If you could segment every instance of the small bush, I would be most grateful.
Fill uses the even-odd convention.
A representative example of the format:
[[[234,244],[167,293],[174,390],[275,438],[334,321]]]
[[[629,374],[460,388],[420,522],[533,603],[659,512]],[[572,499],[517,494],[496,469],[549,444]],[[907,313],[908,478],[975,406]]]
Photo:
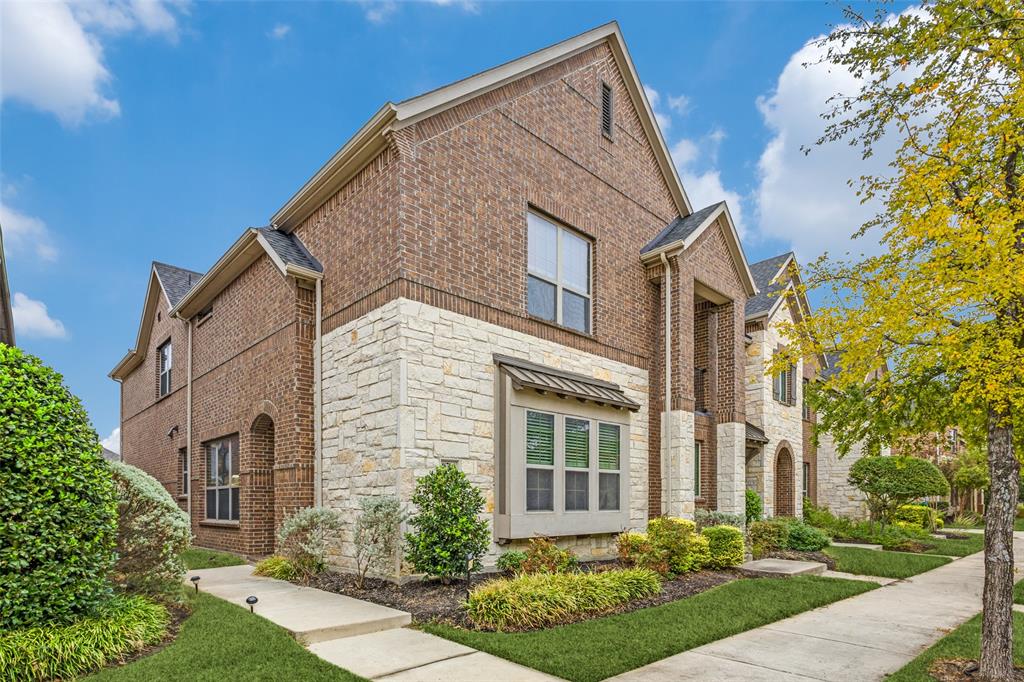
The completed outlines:
[[[936,511],[926,505],[914,504],[907,504],[899,507],[894,515],[894,521],[898,523],[903,522],[909,523],[915,528],[932,532],[943,527],[943,522]]]
[[[400,526],[404,518],[400,501],[391,495],[377,497],[363,497],[360,502],[360,514],[356,523],[354,535],[355,557],[357,572],[357,587],[362,589],[367,572],[373,570],[380,574],[394,574],[396,567],[397,552],[400,540]]]
[[[660,517],[651,520],[648,525],[648,537],[655,550],[663,552],[670,571],[676,574],[702,569],[710,557],[707,539],[696,533],[696,524],[689,520],[670,517]]]
[[[60,374],[45,366],[39,359],[0,342],[0,629],[67,624],[94,610],[112,594],[107,576],[115,560],[117,505],[110,471],[101,456],[99,441],[79,400],[67,389]]]
[[[527,573],[562,573],[577,570],[579,562],[578,558],[572,551],[560,548],[549,538],[539,537],[530,540],[525,559],[522,565],[522,572]]]
[[[975,512],[968,510],[964,510],[957,514],[953,520],[953,525],[964,527],[972,527],[980,525],[983,520],[981,516]]]
[[[510,550],[500,555],[497,561],[497,567],[499,571],[511,575],[523,572],[523,565],[527,559],[527,555],[524,551]]]
[[[716,511],[710,511],[702,509],[697,509],[694,515],[694,519],[697,532],[701,531],[705,528],[722,525],[727,525],[741,528],[744,524],[744,518],[739,515]]]
[[[63,625],[47,625],[0,632],[0,682],[21,682],[64,679],[73,679],[162,640],[169,622],[169,615],[165,608],[142,597],[121,595],[112,598],[98,608],[94,614]]]
[[[753,522],[748,529],[748,535],[751,545],[753,558],[758,559],[769,553],[788,548],[789,524],[779,518]]]
[[[123,589],[162,598],[170,598],[181,593],[183,579],[186,569],[180,555],[190,546],[191,534],[188,514],[181,509],[162,484],[143,470],[128,464],[114,461],[109,463],[113,476],[118,502],[117,561],[111,578]]]
[[[700,533],[708,540],[710,558],[706,565],[710,568],[722,569],[741,564],[744,560],[745,550],[743,532],[737,528],[725,524],[704,528]]]
[[[1021,519],[1019,518],[1024,518],[1024,504],[1019,503],[1017,506],[1016,517],[1016,518]]]
[[[745,520],[748,525],[753,522],[761,519],[763,514],[763,502],[759,494],[755,491],[751,489],[746,489],[745,494]]]
[[[286,581],[290,581],[297,577],[298,572],[292,562],[288,559],[282,556],[275,555],[264,559],[258,562],[254,570],[254,574]]]
[[[786,548],[794,551],[809,552],[819,551],[830,544],[830,537],[821,530],[799,521],[795,520],[789,524],[786,542]]]
[[[666,552],[660,550],[655,547],[646,533],[632,532],[620,533],[617,539],[617,549],[620,560],[628,566],[646,568],[662,575],[666,575],[670,573]]]
[[[341,517],[336,511],[323,508],[304,508],[285,518],[278,533],[279,554],[288,559],[299,574],[310,576],[318,574],[325,569],[329,547],[336,542],[338,533],[342,525]]]
[[[512,578],[494,580],[474,589],[469,596],[466,607],[469,618],[478,627],[499,630],[521,630],[552,626],[577,620],[582,616],[602,613],[633,600],[660,592],[660,577],[655,573],[641,567],[592,573],[547,573],[525,574]]]
[[[485,506],[484,496],[456,466],[442,465],[418,480],[412,500],[419,511],[409,520],[416,532],[406,533],[407,551],[406,557],[416,570],[446,581],[465,574],[468,566],[470,571],[479,570],[479,560],[490,546],[490,532],[487,521],[479,518]]]

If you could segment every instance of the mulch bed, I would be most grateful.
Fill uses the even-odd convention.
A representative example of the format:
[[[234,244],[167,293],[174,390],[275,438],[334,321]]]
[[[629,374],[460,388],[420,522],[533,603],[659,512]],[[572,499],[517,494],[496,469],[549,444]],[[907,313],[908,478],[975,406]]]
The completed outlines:
[[[960,658],[953,659],[939,659],[933,662],[928,671],[931,676],[940,682],[969,682],[980,679],[977,670],[977,661]],[[1007,682],[1024,682],[1024,669],[1015,667],[1015,674],[1013,680]]]
[[[306,585],[410,612],[415,623],[439,622],[470,629],[474,627],[467,619],[462,606],[467,594],[467,584],[463,579],[446,585],[435,579],[416,580],[400,585],[386,581],[367,578],[362,590],[355,587],[355,575],[328,571],[310,580]],[[618,614],[667,603],[691,596],[741,577],[737,571],[702,571],[680,576],[672,580],[664,580],[660,594],[630,602],[612,611],[589,616],[589,618]],[[589,562],[581,566],[585,570],[604,570],[621,567],[617,562]],[[502,576],[493,573],[473,576],[471,586],[476,586]]]
[[[936,533],[942,535],[947,539],[954,540],[964,540],[970,538],[971,534],[953,530],[940,530]]]
[[[769,552],[764,558],[771,558],[800,561],[806,561],[817,562],[826,564],[829,570],[836,570],[836,561],[830,556],[822,552],[803,552],[788,550]]]

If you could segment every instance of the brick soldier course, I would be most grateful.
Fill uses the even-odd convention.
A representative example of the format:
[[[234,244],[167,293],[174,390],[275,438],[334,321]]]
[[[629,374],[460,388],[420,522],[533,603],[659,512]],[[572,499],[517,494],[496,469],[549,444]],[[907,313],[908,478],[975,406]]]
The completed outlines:
[[[351,527],[362,496],[388,494],[409,500],[416,479],[442,463],[455,463],[486,493],[495,537],[487,562],[541,530],[593,558],[612,552],[614,534],[661,514],[692,515],[696,505],[742,512],[746,405],[745,304],[757,291],[725,203],[694,210],[681,185],[616,24],[609,24],[420,97],[383,107],[272,217],[270,227],[247,230],[204,275],[154,263],[136,345],[110,375],[121,383],[123,458],[155,475],[189,509],[198,544],[260,557],[273,551],[274,532],[286,514],[317,503],[340,510],[348,522],[336,564],[351,565]],[[556,236],[559,274],[536,274],[553,253],[530,243],[531,229]],[[562,318],[548,319],[546,281],[557,279]],[[551,451],[525,451],[543,441],[522,431],[550,423]],[[173,352],[169,390],[163,396],[161,348],[169,339]],[[695,442],[701,448],[701,499],[694,498]],[[581,316],[565,307],[584,298],[590,303]],[[584,455],[567,456],[571,433]],[[540,303],[530,304],[530,282]]]

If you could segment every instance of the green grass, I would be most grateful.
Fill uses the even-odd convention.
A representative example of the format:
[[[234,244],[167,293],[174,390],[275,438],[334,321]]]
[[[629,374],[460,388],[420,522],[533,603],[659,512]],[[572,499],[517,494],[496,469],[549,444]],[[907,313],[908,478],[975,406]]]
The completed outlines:
[[[972,533],[965,539],[949,539],[927,538],[921,541],[929,545],[935,545],[932,549],[927,550],[924,554],[929,554],[960,557],[983,551],[984,547],[984,534]]]
[[[502,633],[471,631],[438,624],[424,624],[423,630],[574,682],[595,682],[695,647],[811,609],[874,589],[877,585],[865,582],[816,577],[796,577],[787,579],[745,579],[732,582],[688,598],[658,606],[554,628],[521,633]]]
[[[882,551],[850,547],[830,546],[824,552],[836,560],[836,570],[855,574],[902,579],[928,571],[950,562],[949,557],[888,551]]]
[[[258,616],[220,599],[201,593],[193,600],[194,612],[184,623],[176,639],[168,646],[156,653],[121,667],[106,669],[89,678],[90,682],[148,682],[152,680],[174,680],[184,682],[221,682],[225,680],[278,682],[286,680],[358,682],[361,678],[328,663],[312,654],[295,641],[285,630]]]
[[[242,558],[230,553],[215,550],[196,547],[193,547],[184,551],[181,556],[186,565],[187,569],[191,570],[239,565],[246,563]]]
[[[1016,518],[1014,524],[1014,530],[1017,531],[1024,532],[1024,518]]]
[[[1015,584],[1014,589],[1014,602],[1018,604],[1024,604],[1024,580],[1023,580]]]
[[[946,636],[911,662],[891,676],[887,678],[887,682],[934,682],[934,678],[927,672],[935,659],[963,658],[977,660],[980,650],[981,624],[981,615],[979,614]],[[1024,665],[1024,614],[1014,612],[1013,616],[1014,620],[1014,640],[1013,645],[1015,664],[1019,666]]]

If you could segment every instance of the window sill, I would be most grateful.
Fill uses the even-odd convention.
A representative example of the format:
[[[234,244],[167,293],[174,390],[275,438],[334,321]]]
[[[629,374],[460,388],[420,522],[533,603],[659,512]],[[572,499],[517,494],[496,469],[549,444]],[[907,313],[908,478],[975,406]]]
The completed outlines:
[[[180,494],[176,496],[176,500],[182,501],[186,500],[190,497],[189,496],[188,494]]]
[[[597,339],[593,332],[587,332],[581,331],[575,328],[569,327],[547,319],[527,313],[527,319],[537,322],[554,329],[567,332],[572,334],[578,336],[596,341]]]
[[[239,521],[214,520],[212,519],[204,519],[199,522],[200,526],[231,528],[237,529],[241,526]]]

